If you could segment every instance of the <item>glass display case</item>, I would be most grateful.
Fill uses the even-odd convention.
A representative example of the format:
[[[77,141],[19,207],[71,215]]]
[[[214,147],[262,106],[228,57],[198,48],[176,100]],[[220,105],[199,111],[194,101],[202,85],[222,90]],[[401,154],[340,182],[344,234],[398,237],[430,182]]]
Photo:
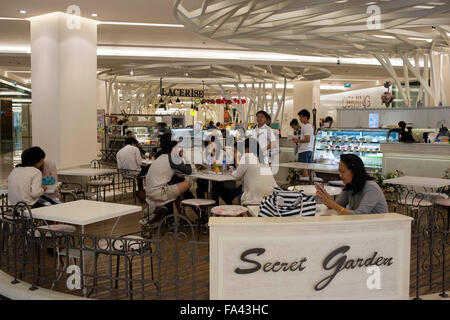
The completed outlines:
[[[329,129],[319,129],[315,137],[313,157],[313,162],[328,164],[339,164],[341,154],[346,153],[350,153],[358,155],[362,159],[367,169],[382,169],[382,154],[380,148],[380,142],[399,142],[399,136],[397,132],[390,131],[390,129],[354,129],[333,128]]]
[[[151,126],[139,127],[129,126],[126,130],[132,131],[135,137],[141,145],[157,145],[158,143],[158,128],[155,126]]]

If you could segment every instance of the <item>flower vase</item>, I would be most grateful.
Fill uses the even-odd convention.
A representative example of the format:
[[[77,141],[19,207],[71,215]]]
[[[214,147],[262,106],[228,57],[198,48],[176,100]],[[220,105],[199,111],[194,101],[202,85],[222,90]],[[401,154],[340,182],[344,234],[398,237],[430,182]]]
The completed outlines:
[[[391,102],[387,103],[385,103],[386,108],[390,108],[389,107],[391,104]]]

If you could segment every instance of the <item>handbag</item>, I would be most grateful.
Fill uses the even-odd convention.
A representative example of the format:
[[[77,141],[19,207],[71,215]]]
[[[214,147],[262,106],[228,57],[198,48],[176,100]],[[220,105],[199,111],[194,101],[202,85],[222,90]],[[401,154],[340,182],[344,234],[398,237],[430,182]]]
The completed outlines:
[[[260,207],[259,217],[280,217],[295,216],[299,215],[304,216],[314,216],[316,212],[316,204],[315,197],[305,195],[303,191],[288,191],[284,190],[279,187],[275,187],[273,193],[265,198],[261,204]]]

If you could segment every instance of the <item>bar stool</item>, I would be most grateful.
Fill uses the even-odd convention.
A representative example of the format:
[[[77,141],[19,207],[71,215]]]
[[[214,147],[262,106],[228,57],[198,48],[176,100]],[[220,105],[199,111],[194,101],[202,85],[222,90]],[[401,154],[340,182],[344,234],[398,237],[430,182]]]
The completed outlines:
[[[248,210],[245,207],[236,205],[224,205],[220,206],[217,206],[212,208],[211,212],[214,217],[233,217],[246,216]]]
[[[243,207],[254,206],[260,206],[261,202],[262,201],[258,201],[254,200],[256,201],[244,201],[242,204]]]
[[[327,183],[329,186],[344,187],[345,185],[342,180],[331,180],[333,181],[328,181]]]
[[[186,215],[186,207],[190,207],[194,209],[194,210],[198,216],[198,232],[197,239],[200,240],[201,219],[202,215],[202,208],[204,209],[207,217],[209,217],[209,213],[212,207],[216,204],[216,200],[206,199],[186,199],[181,202],[181,207],[182,213],[185,217]]]

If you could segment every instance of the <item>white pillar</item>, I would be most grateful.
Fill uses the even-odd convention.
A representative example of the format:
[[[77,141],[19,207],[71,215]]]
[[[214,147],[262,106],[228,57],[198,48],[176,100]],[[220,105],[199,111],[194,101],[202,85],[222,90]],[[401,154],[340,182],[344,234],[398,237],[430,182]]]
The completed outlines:
[[[320,98],[320,80],[313,81],[294,81],[293,98],[294,103],[293,108],[293,112],[292,116],[298,119],[298,112],[303,109],[307,109],[311,113],[311,117],[310,121],[311,125],[313,120],[313,115],[312,111],[315,104],[317,111],[317,126],[319,126],[319,120]]]
[[[107,102],[106,101],[106,82],[104,81],[97,80],[96,99],[96,109],[102,109],[106,111]]]
[[[48,158],[56,162],[58,168],[62,168],[86,164],[97,157],[96,127],[97,63],[97,22],[79,17],[79,25],[71,23],[75,16],[56,12],[31,19],[31,48],[32,86],[33,93],[32,126],[33,144],[43,148]]]

